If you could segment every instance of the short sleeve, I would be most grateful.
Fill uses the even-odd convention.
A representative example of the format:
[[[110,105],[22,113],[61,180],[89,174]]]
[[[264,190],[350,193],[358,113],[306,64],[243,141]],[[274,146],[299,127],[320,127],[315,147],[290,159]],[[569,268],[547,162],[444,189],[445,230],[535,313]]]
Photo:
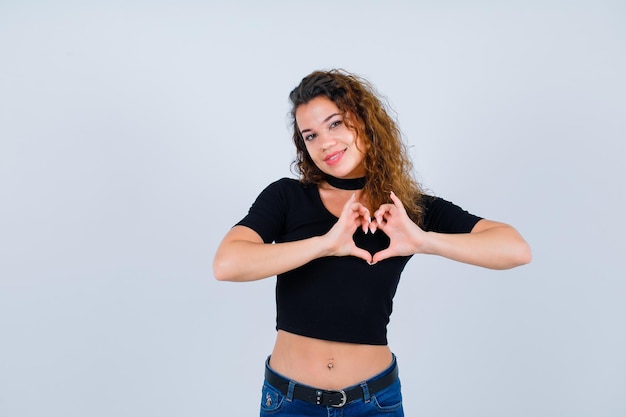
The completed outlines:
[[[441,198],[426,195],[422,197],[422,202],[424,210],[422,228],[426,231],[432,231],[442,233],[469,233],[476,224],[482,218],[472,214],[452,203]]]
[[[270,243],[275,241],[276,237],[280,235],[283,230],[287,211],[288,211],[287,200],[285,197],[285,186],[287,179],[286,178],[274,182],[265,188],[259,195],[250,208],[248,214],[240,221],[235,225],[240,225],[248,227],[258,233],[265,243]]]

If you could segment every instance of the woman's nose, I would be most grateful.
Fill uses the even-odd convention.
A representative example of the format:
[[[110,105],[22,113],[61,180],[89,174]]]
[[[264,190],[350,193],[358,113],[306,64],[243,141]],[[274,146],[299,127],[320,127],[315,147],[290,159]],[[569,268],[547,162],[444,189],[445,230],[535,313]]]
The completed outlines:
[[[336,139],[334,137],[331,133],[332,132],[324,132],[320,134],[319,135],[320,143],[323,150],[326,150],[330,148],[336,143]]]

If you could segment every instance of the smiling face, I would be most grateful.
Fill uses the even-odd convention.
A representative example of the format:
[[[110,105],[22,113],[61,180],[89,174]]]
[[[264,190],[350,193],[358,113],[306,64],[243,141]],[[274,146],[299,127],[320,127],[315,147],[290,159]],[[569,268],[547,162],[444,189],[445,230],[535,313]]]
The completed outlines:
[[[355,130],[350,128],[346,121],[350,116],[339,109],[334,102],[323,96],[319,96],[296,108],[295,116],[297,125],[309,155],[317,167],[323,172],[338,178],[357,178],[365,175],[365,147],[362,140],[358,137]],[[356,121],[349,119],[353,125]]]

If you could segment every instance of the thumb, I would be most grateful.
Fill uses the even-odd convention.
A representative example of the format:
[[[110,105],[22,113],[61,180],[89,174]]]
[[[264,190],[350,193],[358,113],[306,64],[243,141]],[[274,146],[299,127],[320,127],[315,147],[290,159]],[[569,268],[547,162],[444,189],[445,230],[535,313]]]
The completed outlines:
[[[392,253],[389,248],[388,248],[374,254],[372,258],[372,265],[389,258],[393,256]]]
[[[356,257],[360,258],[364,260],[369,264],[372,264],[372,255],[366,250],[359,248],[355,246],[354,250],[352,251],[352,255]]]

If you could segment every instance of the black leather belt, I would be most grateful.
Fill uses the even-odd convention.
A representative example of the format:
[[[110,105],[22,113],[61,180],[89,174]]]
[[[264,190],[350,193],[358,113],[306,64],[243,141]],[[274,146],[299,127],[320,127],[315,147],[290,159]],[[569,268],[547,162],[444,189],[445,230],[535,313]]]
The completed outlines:
[[[360,399],[364,399],[364,394],[363,389],[360,384],[341,390],[323,390],[296,383],[293,390],[293,398],[301,400],[318,405],[336,407],[341,407],[352,402]],[[377,379],[373,380],[369,380],[365,382],[366,383],[370,396],[386,388],[398,379],[398,368],[394,360],[392,368],[388,373]],[[290,380],[275,373],[269,366],[269,359],[266,365],[265,378],[268,383],[279,390],[283,395],[287,395],[289,388]]]

